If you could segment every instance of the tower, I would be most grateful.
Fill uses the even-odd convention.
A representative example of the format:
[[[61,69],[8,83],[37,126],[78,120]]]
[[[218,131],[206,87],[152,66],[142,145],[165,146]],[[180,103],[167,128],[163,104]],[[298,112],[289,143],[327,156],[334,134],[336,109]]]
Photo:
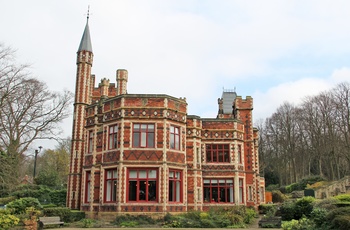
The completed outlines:
[[[91,71],[93,60],[93,55],[90,34],[88,22],[89,18],[89,14],[88,12],[86,25],[84,31],[77,53],[77,58],[76,63],[77,65],[74,109],[71,150],[70,161],[70,168],[68,180],[67,207],[74,209],[78,209],[80,206],[82,175],[82,165],[84,157],[85,145],[84,138],[85,132],[84,134],[85,109],[87,105],[91,104],[91,94],[93,87]]]

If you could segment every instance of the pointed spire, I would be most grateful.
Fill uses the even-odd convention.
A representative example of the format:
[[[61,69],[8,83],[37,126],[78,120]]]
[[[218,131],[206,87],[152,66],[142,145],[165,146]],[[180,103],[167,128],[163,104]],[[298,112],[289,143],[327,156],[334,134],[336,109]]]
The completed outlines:
[[[88,7],[87,20],[87,21],[83,35],[79,46],[78,52],[83,51],[88,51],[92,52],[92,48],[90,34],[88,22],[89,20],[89,9]]]

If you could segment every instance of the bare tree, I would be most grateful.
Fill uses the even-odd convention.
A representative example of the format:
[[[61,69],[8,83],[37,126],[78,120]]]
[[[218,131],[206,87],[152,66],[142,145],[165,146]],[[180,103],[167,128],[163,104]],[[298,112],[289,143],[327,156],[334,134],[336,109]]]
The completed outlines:
[[[69,114],[69,106],[71,105],[73,97],[72,93],[65,91],[62,93],[53,92],[49,90],[45,83],[31,76],[26,65],[17,65],[14,52],[11,48],[0,45],[0,149],[2,152],[0,171],[0,182],[9,186],[17,183],[19,179],[18,173],[26,151],[33,141],[40,139],[46,139],[55,138],[62,132],[59,125]]]

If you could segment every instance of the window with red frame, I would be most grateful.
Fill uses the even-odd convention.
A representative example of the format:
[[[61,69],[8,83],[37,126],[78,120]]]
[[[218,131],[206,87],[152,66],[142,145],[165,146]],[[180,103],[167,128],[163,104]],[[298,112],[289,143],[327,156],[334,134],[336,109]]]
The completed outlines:
[[[238,163],[242,163],[242,158],[241,145],[238,145]]]
[[[181,202],[182,200],[182,172],[177,170],[170,170],[169,173],[169,202]]]
[[[179,150],[180,148],[180,131],[179,127],[171,126],[170,127],[170,148],[172,149]]]
[[[158,177],[156,169],[130,169],[129,168],[127,177],[128,183],[128,201],[131,202],[156,202],[157,200],[157,196],[158,192],[157,187],[157,177]]]
[[[241,177],[239,180],[239,202],[242,203],[243,203],[244,199],[244,197],[243,190],[244,192],[243,187],[243,180]]]
[[[109,169],[105,171],[105,202],[114,202],[116,201],[117,193],[118,173],[117,169]]]
[[[93,149],[93,146],[94,134],[92,130],[90,132],[89,130],[88,137],[88,153],[92,153]]]
[[[133,147],[143,147],[154,148],[155,144],[155,125],[153,124],[134,124],[133,127]]]
[[[217,162],[215,163],[222,162],[230,162],[229,159],[229,144],[207,144],[206,147],[206,161],[209,162]]]
[[[116,125],[112,125],[114,126],[109,126],[109,142],[108,149],[115,149],[117,148],[117,144],[118,130],[118,126]]]
[[[204,187],[203,185],[204,191],[204,197],[203,195],[204,202],[226,203],[233,203],[234,201],[234,186],[233,179],[204,179]]]
[[[91,179],[91,172],[89,171],[86,172],[85,187],[85,203],[89,203],[90,201],[90,195]]]

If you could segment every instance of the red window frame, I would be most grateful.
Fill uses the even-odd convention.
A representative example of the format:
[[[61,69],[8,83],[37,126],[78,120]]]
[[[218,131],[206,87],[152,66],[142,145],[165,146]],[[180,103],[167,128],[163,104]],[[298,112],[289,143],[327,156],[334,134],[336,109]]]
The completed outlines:
[[[178,202],[182,202],[182,179],[182,171],[178,170],[171,170],[173,169],[169,170],[169,194],[168,198],[169,202],[174,202],[174,203]]]
[[[108,148],[109,149],[116,149],[118,146],[117,142],[118,138],[118,125],[111,125],[113,126],[109,126],[109,134],[108,134],[109,136],[108,141],[109,139]]]
[[[241,145],[238,145],[238,152],[237,150],[238,154],[238,163],[242,164],[240,163],[242,163],[242,151],[241,151],[242,149]]]
[[[91,129],[88,133],[88,153],[92,153],[93,149],[93,147],[94,133]]]
[[[104,202],[108,203],[112,203],[117,201],[117,193],[118,175],[118,170],[114,168],[115,169],[106,169],[105,172],[105,185]]]
[[[205,178],[203,182],[203,187],[204,191],[203,200],[206,203],[210,203],[208,202],[215,203],[234,203],[234,182],[233,178],[227,179],[222,178],[214,179],[209,179]]]
[[[137,123],[139,124],[133,124],[133,147],[150,148],[154,148],[155,146],[155,124],[143,124]]]
[[[228,163],[230,162],[229,155],[229,144],[206,144],[206,161],[210,163]]]
[[[180,148],[180,128],[175,126],[170,126],[170,148],[172,149],[179,150]]]
[[[127,202],[150,202],[154,203],[158,201],[158,169],[154,168],[150,168],[136,169],[132,168],[127,170]]]
[[[90,195],[91,179],[91,171],[86,171],[85,178],[85,203],[89,203],[90,201]]]

